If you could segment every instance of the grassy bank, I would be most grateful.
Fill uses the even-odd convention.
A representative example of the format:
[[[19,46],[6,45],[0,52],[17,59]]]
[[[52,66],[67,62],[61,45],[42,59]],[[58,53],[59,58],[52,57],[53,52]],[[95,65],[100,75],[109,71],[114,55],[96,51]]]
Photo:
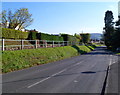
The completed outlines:
[[[115,53],[118,55],[120,55],[120,53]]]
[[[32,49],[21,50],[13,51],[4,51],[2,54],[2,64],[3,62],[2,68],[2,72],[4,73],[13,71],[22,69],[30,67],[37,65],[43,64],[56,61],[67,58],[74,56],[78,56],[77,55],[89,52],[95,47],[93,46],[88,46],[90,47],[86,46],[64,46],[66,47],[62,47],[48,48]]]

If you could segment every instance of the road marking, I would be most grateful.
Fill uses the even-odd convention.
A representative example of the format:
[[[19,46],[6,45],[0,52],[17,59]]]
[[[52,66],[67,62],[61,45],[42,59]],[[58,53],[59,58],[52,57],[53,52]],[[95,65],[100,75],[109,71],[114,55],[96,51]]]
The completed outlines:
[[[59,72],[52,75],[51,76],[53,77],[67,70],[68,69],[63,69],[63,70]]]
[[[117,63],[117,61],[116,61],[112,63]]]
[[[75,80],[74,80],[75,83],[79,81]]]
[[[74,66],[76,66],[85,61],[80,61],[82,62],[79,62],[73,65]]]
[[[110,59],[109,67],[112,63],[112,59]]]
[[[52,77],[48,77],[44,79],[33,84],[27,87],[28,88],[30,88],[44,81],[49,79],[50,78]]]
[[[53,77],[67,70],[68,69],[64,69],[60,71],[59,72],[52,75],[51,76],[44,79],[33,84],[27,87],[27,88],[31,88],[32,87],[45,81],[51,78],[52,77]],[[75,64],[72,66],[76,66],[85,61],[81,61],[81,62]]]
[[[67,70],[68,69],[64,69],[59,72],[52,75],[51,76],[44,79],[33,84],[27,87],[28,88],[30,88],[34,86],[43,82],[51,78],[52,77],[53,77]]]

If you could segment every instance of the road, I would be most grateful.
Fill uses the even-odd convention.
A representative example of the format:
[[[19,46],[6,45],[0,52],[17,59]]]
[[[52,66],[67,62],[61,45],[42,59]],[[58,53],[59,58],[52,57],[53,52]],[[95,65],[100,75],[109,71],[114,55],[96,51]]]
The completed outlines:
[[[120,93],[120,89],[118,85],[120,83],[118,81],[119,77],[118,79],[119,73],[120,64],[119,66],[120,61],[120,56],[118,56],[118,58],[119,60],[117,61],[113,59],[113,61],[109,69],[108,80],[107,78],[108,83],[106,87],[106,92],[111,93]]]
[[[42,65],[26,69],[13,72],[5,74],[3,74],[3,80],[2,84],[3,89],[3,93],[100,93],[102,92],[108,67],[110,65],[114,63],[119,59],[117,58],[119,57],[115,56],[108,51],[107,51],[105,47],[98,47],[93,51],[87,54],[82,55],[70,58],[55,62]]]

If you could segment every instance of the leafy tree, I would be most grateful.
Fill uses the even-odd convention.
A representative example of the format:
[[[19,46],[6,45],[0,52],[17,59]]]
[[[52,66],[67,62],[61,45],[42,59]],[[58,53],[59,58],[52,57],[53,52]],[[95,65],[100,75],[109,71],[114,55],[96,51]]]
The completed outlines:
[[[108,48],[112,47],[112,38],[115,30],[114,29],[114,25],[113,27],[114,23],[113,20],[114,20],[112,11],[106,11],[104,20],[105,24],[105,29],[104,27],[105,32],[104,33],[104,37],[105,43]]]
[[[3,10],[2,13],[2,23],[3,27],[6,27],[7,23],[9,23],[9,26],[6,28],[10,28],[13,29],[17,28],[17,30],[21,30],[20,29],[28,27],[30,24],[31,26],[31,24],[33,20],[32,17],[31,19],[32,14],[30,14],[27,8],[19,8],[21,9],[17,9],[13,14],[11,10],[5,11],[7,10]]]
[[[113,36],[112,45],[115,51],[117,47],[120,47],[120,27],[117,27],[115,30],[115,32]],[[116,22],[116,26],[120,26],[120,16],[118,16],[118,21]]]
[[[104,20],[105,24],[105,27],[112,27],[114,23],[113,21],[114,19],[112,11],[106,11]]]
[[[89,43],[90,39],[90,34],[88,33],[84,33],[80,34],[80,35],[82,39],[82,42],[85,43]]]

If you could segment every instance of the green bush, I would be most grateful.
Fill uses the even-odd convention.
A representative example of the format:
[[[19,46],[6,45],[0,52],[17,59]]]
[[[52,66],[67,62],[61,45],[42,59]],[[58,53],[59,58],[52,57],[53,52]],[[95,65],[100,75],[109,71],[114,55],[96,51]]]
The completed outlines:
[[[80,40],[84,43],[89,43],[90,39],[90,34],[88,33],[82,33],[81,35],[80,33],[82,40]]]
[[[64,41],[74,42],[72,43],[75,44],[79,43],[76,37],[72,35],[65,34],[61,34],[62,38],[63,36]]]
[[[90,52],[90,49],[85,46],[66,46],[64,47],[47,48],[33,49],[20,50],[14,51],[3,51],[2,56],[2,70],[4,73],[13,71],[17,70],[22,69],[33,66],[46,63],[55,61],[67,58],[81,54],[85,53]]]
[[[17,30],[5,28],[2,28],[2,38],[9,39],[27,39],[28,37],[28,32],[24,32]]]

